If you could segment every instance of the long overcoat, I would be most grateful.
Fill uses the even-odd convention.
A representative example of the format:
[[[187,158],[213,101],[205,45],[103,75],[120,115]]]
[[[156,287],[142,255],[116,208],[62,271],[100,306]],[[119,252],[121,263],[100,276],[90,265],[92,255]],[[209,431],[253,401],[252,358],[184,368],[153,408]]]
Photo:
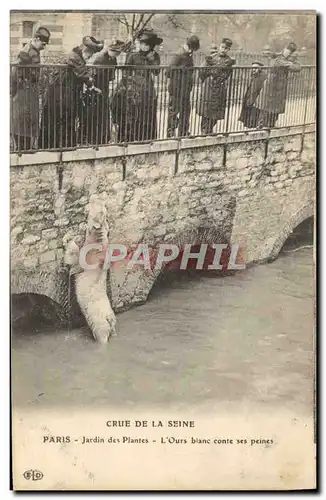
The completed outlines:
[[[110,83],[115,79],[115,75],[117,63],[117,58],[108,54],[107,51],[102,51],[93,55],[93,57],[87,62],[87,66],[91,65],[91,74],[94,81],[94,86],[101,90],[101,94],[91,91],[86,94],[84,101],[85,105],[82,112],[84,123],[83,132],[84,142],[100,145],[107,144],[110,140],[111,133],[110,114],[109,95]]]
[[[18,54],[17,63],[19,65],[12,68],[11,94],[11,135],[34,139],[38,137],[39,123],[39,104],[40,94],[38,85],[40,74],[40,68],[36,67],[31,67],[21,68],[22,65],[40,65],[40,53],[30,41],[24,47]]]
[[[270,113],[281,114],[285,112],[285,110],[287,95],[288,80],[290,72],[299,72],[301,68],[300,64],[294,59],[286,59],[283,55],[279,55],[273,60],[271,70],[270,69],[259,98],[258,106],[264,111]]]
[[[205,58],[205,67],[199,71],[199,76],[202,81],[201,94],[197,106],[197,112],[200,116],[216,120],[220,120],[224,119],[225,115],[227,99],[227,84],[232,72],[232,66],[235,62],[228,55],[214,54]]]
[[[252,75],[244,96],[243,101],[241,112],[239,119],[247,128],[253,128],[257,127],[261,109],[258,108],[256,103],[265,81],[267,77],[266,73],[264,71],[260,71],[259,73]]]
[[[46,148],[75,147],[81,140],[82,132],[80,126],[84,107],[83,94],[84,84],[88,87],[93,86],[93,81],[91,73],[91,68],[86,66],[86,62],[83,57],[81,47],[75,47],[69,55],[67,61],[67,67],[58,68],[51,77],[51,80],[48,85],[45,97],[45,102],[43,111],[41,132],[39,138],[39,148]]]
[[[137,141],[152,140],[156,138],[157,134],[157,96],[152,75],[159,75],[159,69],[142,69],[142,67],[154,65],[159,67],[160,61],[160,56],[154,51],[153,58],[149,59],[146,53],[140,51],[128,54],[125,65],[129,67],[124,71],[124,75],[119,84],[113,97],[112,104],[112,118],[114,123],[118,124],[119,132],[119,141],[126,141],[130,142]]]
[[[174,97],[176,102],[180,102],[189,100],[193,85],[194,77],[194,73],[192,69],[194,65],[193,60],[192,54],[189,54],[182,50],[181,49],[180,53],[175,55],[171,63],[166,72],[166,77],[170,79],[169,81],[168,90],[169,94]]]

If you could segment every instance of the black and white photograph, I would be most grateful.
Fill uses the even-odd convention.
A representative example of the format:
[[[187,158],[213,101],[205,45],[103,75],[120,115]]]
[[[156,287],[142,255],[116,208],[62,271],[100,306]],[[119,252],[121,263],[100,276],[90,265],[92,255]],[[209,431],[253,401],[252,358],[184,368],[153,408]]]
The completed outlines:
[[[131,491],[315,490],[316,484],[316,138],[317,55],[316,10],[263,11],[120,10],[25,10],[10,10],[10,277],[12,448],[12,488],[16,491]]]

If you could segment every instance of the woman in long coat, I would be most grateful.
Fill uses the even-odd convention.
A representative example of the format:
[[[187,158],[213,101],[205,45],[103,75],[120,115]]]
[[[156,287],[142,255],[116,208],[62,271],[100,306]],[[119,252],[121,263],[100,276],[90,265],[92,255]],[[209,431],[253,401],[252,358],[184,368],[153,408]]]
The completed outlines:
[[[225,116],[227,97],[227,83],[232,73],[232,67],[235,61],[227,55],[232,45],[232,41],[228,38],[224,38],[218,50],[216,46],[212,46],[211,54],[205,58],[205,67],[199,71],[199,76],[202,81],[201,95],[197,105],[197,111],[198,115],[202,116],[201,130],[203,135],[211,134],[218,120],[223,120]]]
[[[87,60],[96,52],[102,50],[103,45],[92,37],[84,37],[82,45],[74,48],[68,56],[67,67],[61,68],[52,75],[47,90],[42,117],[42,123],[41,132],[39,136],[39,149],[53,149],[75,147],[83,142],[84,136],[84,129],[86,108],[88,103],[88,94],[87,89],[94,89],[94,80],[92,76],[91,68],[86,65]]]
[[[295,44],[291,42],[283,51],[280,55],[276,56],[273,61],[271,70],[270,70],[259,98],[259,107],[261,110],[259,121],[259,128],[268,127],[274,127],[279,115],[285,112],[287,93],[288,80],[289,72],[299,72],[301,67],[293,55],[297,48]]]
[[[112,118],[114,122],[118,127],[118,142],[135,142],[151,140],[155,139],[157,135],[157,97],[152,76],[152,74],[159,75],[159,69],[150,70],[146,69],[142,70],[137,67],[150,66],[160,66],[160,57],[154,50],[155,46],[161,44],[163,39],[158,37],[152,30],[144,30],[139,38],[140,46],[140,50],[127,56],[125,66],[131,66],[124,71],[124,76],[118,86],[113,98],[112,107]]]
[[[16,150],[26,150],[33,149],[39,133],[39,112],[40,92],[39,88],[40,68],[34,67],[21,68],[22,65],[40,65],[40,51],[44,49],[48,43],[50,38],[50,33],[45,27],[39,27],[31,41],[25,45],[23,49],[19,52],[17,62],[18,66],[14,66],[12,72],[12,81],[11,90],[12,94],[11,111],[11,134],[15,141]]]

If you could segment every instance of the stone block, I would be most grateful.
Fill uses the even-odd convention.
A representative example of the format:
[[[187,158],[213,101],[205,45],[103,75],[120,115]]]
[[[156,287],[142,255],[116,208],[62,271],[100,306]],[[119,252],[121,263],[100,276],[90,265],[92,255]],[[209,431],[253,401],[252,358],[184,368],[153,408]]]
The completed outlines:
[[[36,235],[26,235],[22,241],[22,245],[31,245],[41,240],[40,236]]]
[[[55,261],[55,252],[52,250],[50,250],[40,255],[40,262],[41,264],[49,262]]]
[[[48,248],[51,249],[56,249],[58,246],[58,240],[55,239],[53,240],[48,241]]]
[[[300,151],[302,146],[302,137],[301,135],[297,135],[290,138],[289,137],[285,137],[284,146],[284,150],[285,152],[292,151]]]
[[[58,234],[58,229],[54,228],[52,228],[50,229],[42,230],[42,238],[50,240],[50,239],[57,238]]]
[[[23,237],[23,233],[24,231],[22,226],[15,226],[11,231],[11,238],[12,242],[16,242],[17,241],[21,238]]]
[[[56,253],[56,258],[57,260],[61,260],[63,259],[64,251],[62,248],[60,248],[56,250],[55,255]]]
[[[235,159],[227,157],[227,168],[231,168],[229,167],[235,168],[240,170],[245,169],[248,165],[248,158],[244,157],[235,158]]]
[[[289,178],[289,172],[288,172],[284,173],[284,174],[280,176],[280,181],[284,181]]]
[[[23,263],[26,268],[36,268],[38,264],[38,257],[29,257],[25,259],[24,259]]]
[[[238,195],[239,197],[243,197],[249,194],[249,190],[248,189],[244,189],[244,190],[239,191]]]
[[[296,151],[289,151],[288,153],[287,151],[286,157],[287,155],[287,160],[289,161],[298,160],[300,157],[300,152]]]

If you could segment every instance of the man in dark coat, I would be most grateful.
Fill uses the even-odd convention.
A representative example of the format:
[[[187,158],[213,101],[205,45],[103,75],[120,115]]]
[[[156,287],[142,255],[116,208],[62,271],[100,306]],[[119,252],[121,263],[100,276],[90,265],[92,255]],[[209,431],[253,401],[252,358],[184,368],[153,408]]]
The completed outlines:
[[[256,128],[258,124],[258,120],[260,115],[260,109],[255,105],[258,97],[263,87],[265,81],[267,77],[266,72],[262,71],[263,64],[257,61],[257,62],[252,63],[252,74],[247,88],[243,99],[243,103],[239,121],[243,122],[244,126],[248,128]]]
[[[193,85],[193,52],[198,50],[200,46],[199,38],[195,35],[191,35],[183,46],[179,54],[174,57],[165,75],[169,80],[169,84],[168,88],[169,94],[168,121],[168,137],[173,137],[175,134],[175,130],[178,126],[178,136],[185,136],[189,134],[189,121],[191,108],[190,97]]]
[[[53,80],[47,90],[47,94],[43,111],[41,133],[39,137],[39,148],[44,149],[67,147],[75,147],[79,144],[82,144],[87,134],[87,109],[88,96],[86,90],[93,91],[99,91],[95,88],[91,70],[92,69],[85,64],[94,53],[102,50],[103,44],[92,37],[85,36],[81,45],[74,48],[69,55],[67,61],[67,68],[60,68],[53,78]]]
[[[91,144],[108,144],[111,136],[109,96],[110,96],[110,82],[114,81],[117,63],[117,58],[125,47],[125,43],[119,40],[114,40],[108,47],[104,47],[100,52],[96,52],[88,61],[87,64],[96,66],[92,71],[95,87],[102,90],[102,94],[91,92],[89,96],[88,117],[87,123],[88,129],[88,137],[91,138]],[[98,67],[103,65],[103,68]]]
[[[271,70],[269,71],[260,96],[259,97],[259,106],[261,110],[259,121],[259,127],[261,128],[268,127],[266,128],[274,127],[279,115],[284,113],[286,104],[288,79],[289,72],[298,72],[302,69],[296,59],[295,54],[297,47],[292,41],[288,46],[284,48],[282,53],[274,58]]]
[[[40,69],[36,67],[21,68],[22,65],[40,65],[40,51],[44,49],[48,43],[50,38],[50,31],[43,27],[39,27],[35,33],[31,41],[27,43],[19,53],[17,62],[18,66],[14,66],[12,72],[12,85],[11,89],[12,95],[11,124],[11,135],[13,136],[17,150],[28,150],[34,148],[39,131],[39,103],[40,95],[38,83],[39,83]]]
[[[223,38],[218,50],[216,45],[212,46],[210,55],[205,58],[205,67],[200,70],[199,76],[202,81],[201,95],[197,105],[197,113],[202,117],[201,130],[203,135],[211,134],[218,120],[223,120],[225,116],[227,97],[227,83],[232,73],[232,67],[236,61],[227,55],[232,45],[232,41],[228,38]]]
[[[159,68],[147,69],[142,67],[160,66],[160,59],[159,54],[155,51],[155,47],[163,42],[162,38],[158,37],[154,31],[145,29],[138,37],[139,43],[139,52],[129,53],[126,59],[124,75],[119,84],[113,97],[111,106],[112,112],[112,120],[118,127],[118,142],[132,142],[147,141],[155,139],[157,135],[157,97],[152,76],[159,74]]]

